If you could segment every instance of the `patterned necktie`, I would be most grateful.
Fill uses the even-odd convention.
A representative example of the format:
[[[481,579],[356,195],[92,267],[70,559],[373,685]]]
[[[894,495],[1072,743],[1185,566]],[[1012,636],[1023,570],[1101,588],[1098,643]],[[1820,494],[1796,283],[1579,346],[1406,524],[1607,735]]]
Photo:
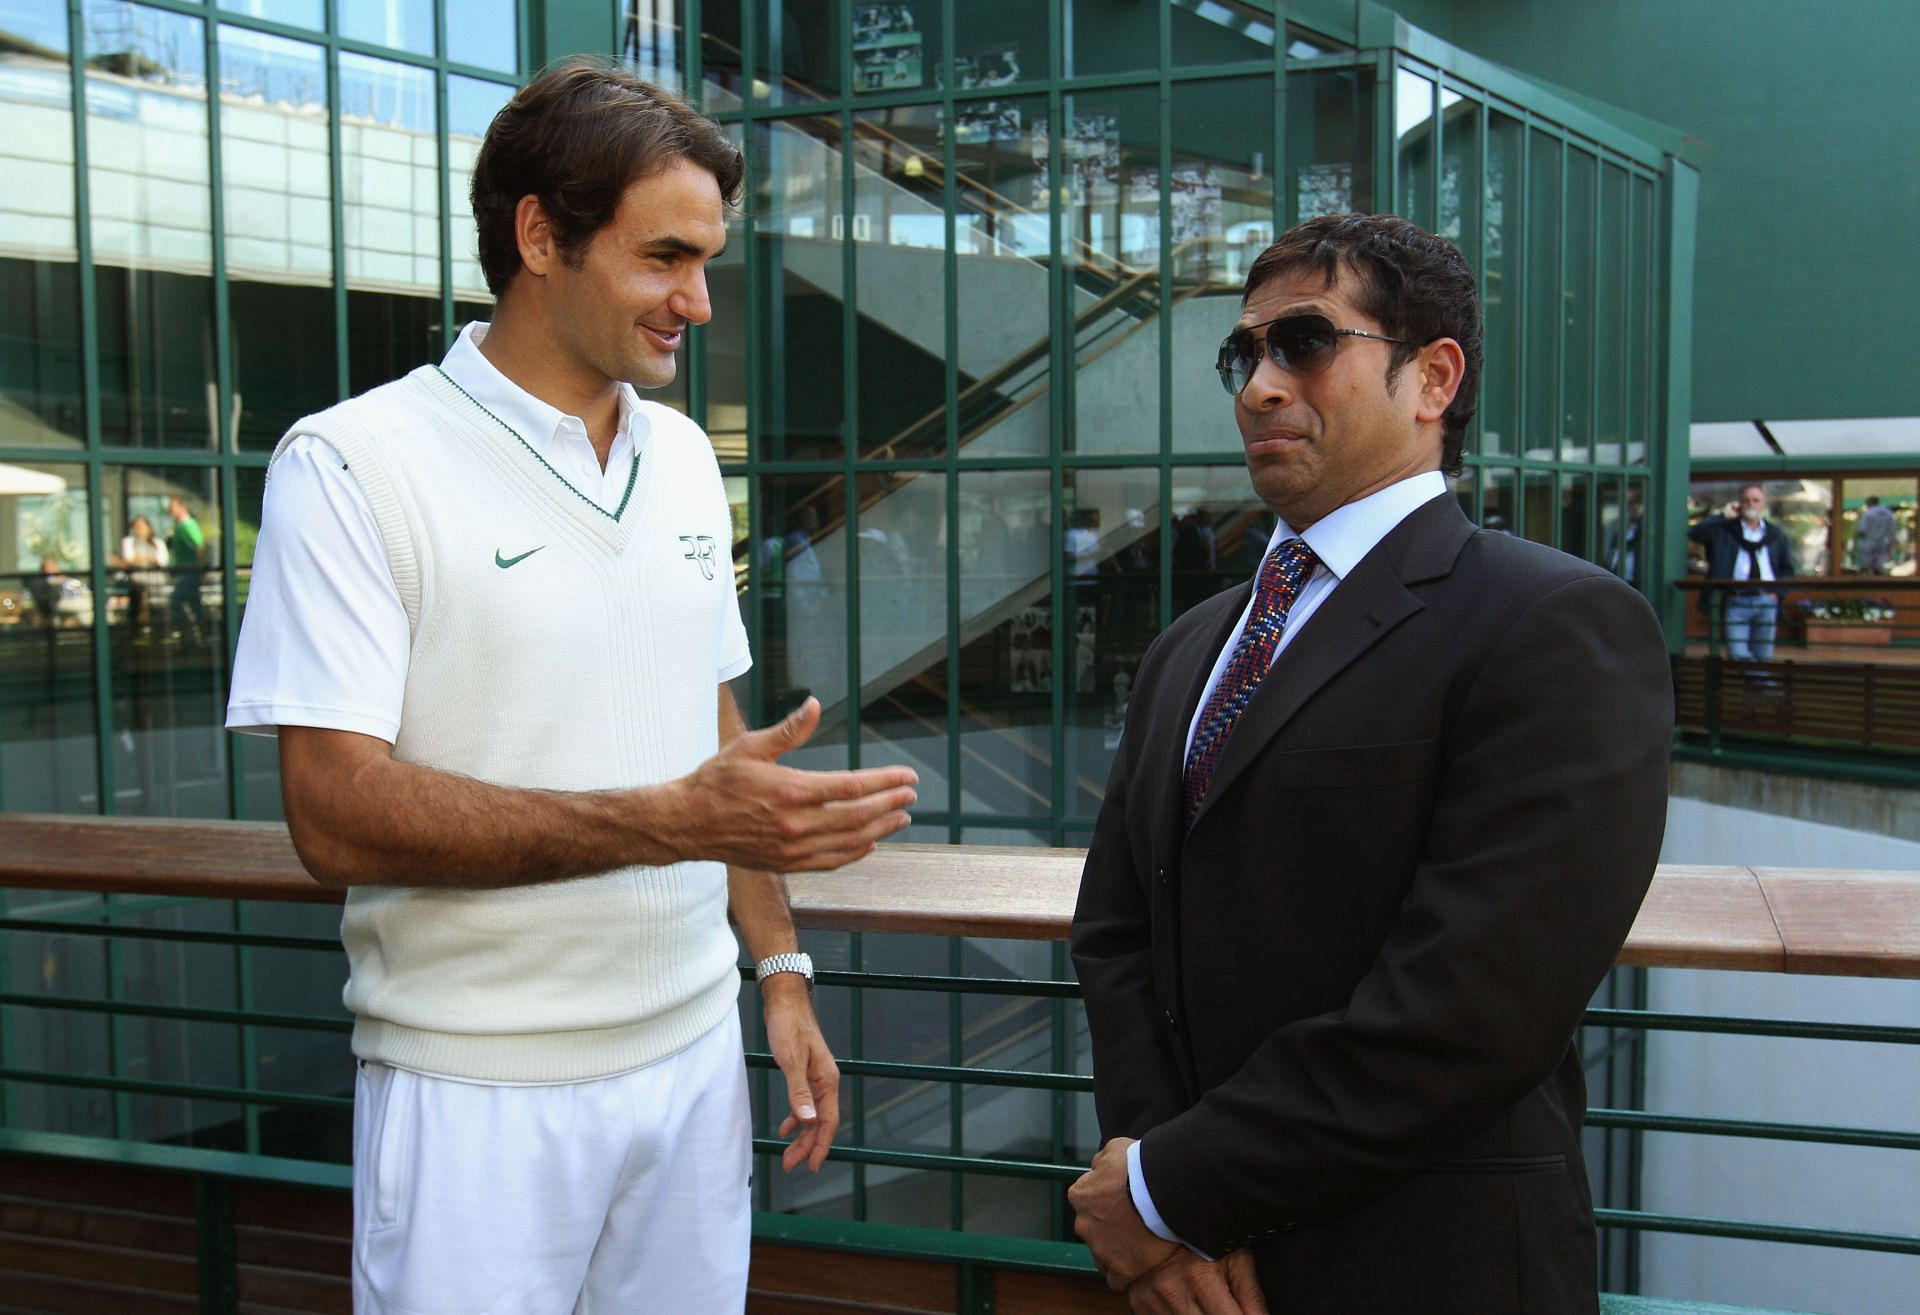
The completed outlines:
[[[1269,667],[1286,625],[1290,609],[1319,560],[1305,541],[1297,537],[1284,541],[1263,560],[1245,629],[1198,722],[1185,765],[1184,780],[1185,819],[1190,828],[1234,726],[1250,702]]]

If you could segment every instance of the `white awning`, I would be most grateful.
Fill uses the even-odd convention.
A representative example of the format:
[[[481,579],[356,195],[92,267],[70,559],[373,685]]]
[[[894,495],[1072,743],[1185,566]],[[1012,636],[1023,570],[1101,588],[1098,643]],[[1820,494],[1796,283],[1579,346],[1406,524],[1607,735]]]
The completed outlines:
[[[59,476],[15,465],[0,463],[0,496],[58,495],[68,489],[67,481]]]
[[[1870,417],[1843,419],[1716,422],[1694,423],[1690,428],[1690,454],[1696,458],[1856,457],[1863,456],[1909,457],[1920,453],[1920,417]]]

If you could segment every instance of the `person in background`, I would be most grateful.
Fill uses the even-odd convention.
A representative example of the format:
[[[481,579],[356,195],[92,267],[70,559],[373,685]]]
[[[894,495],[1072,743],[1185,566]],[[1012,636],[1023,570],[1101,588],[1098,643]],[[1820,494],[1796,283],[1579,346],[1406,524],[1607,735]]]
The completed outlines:
[[[144,628],[150,624],[149,608],[152,588],[165,585],[170,556],[166,542],[159,539],[149,519],[137,514],[129,522],[113,565],[128,574],[128,619],[131,624]]]
[[[206,564],[206,535],[185,498],[175,494],[168,501],[168,514],[174,526],[166,544],[173,576],[170,614],[175,637],[183,637],[195,645],[205,641],[209,628],[208,613],[201,595]]]
[[[1771,586],[1776,581],[1793,577],[1796,570],[1786,533],[1767,517],[1768,501],[1762,485],[1752,483],[1741,488],[1740,497],[1690,527],[1688,538],[1706,547],[1708,578],[1742,582],[1725,596],[1723,621],[1728,657],[1736,660],[1769,661],[1773,656],[1782,590]],[[1717,601],[1712,590],[1702,590],[1699,607],[1710,616]]]
[[[1888,573],[1892,550],[1896,536],[1896,522],[1892,510],[1882,504],[1878,496],[1870,495],[1865,500],[1865,506],[1858,520],[1855,536],[1859,567],[1863,573],[1881,575]]]

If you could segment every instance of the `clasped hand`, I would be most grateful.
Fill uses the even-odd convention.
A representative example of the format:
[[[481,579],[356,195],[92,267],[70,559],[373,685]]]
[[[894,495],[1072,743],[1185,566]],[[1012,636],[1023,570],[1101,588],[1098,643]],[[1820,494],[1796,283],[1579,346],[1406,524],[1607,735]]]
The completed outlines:
[[[1109,1139],[1094,1159],[1092,1166],[1069,1190],[1069,1200],[1075,1211],[1075,1232],[1088,1246],[1110,1289],[1126,1292],[1131,1308],[1142,1315],[1267,1315],[1268,1310],[1256,1279],[1251,1253],[1238,1251],[1217,1262],[1208,1261],[1186,1248],[1160,1238],[1146,1227],[1133,1203],[1127,1169],[1127,1152],[1134,1138]]]

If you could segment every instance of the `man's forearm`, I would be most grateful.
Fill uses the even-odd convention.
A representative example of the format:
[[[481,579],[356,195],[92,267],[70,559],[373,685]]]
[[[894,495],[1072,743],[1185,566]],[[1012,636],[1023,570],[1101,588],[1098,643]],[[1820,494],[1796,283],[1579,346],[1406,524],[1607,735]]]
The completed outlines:
[[[797,934],[793,923],[785,878],[779,873],[730,866],[728,870],[729,913],[738,928],[750,955],[757,962],[773,955],[798,950]]]
[[[688,856],[676,783],[626,790],[576,793],[503,787],[379,755],[368,755],[345,770],[331,773],[326,788],[286,792],[289,823],[303,862],[317,879],[328,885],[384,884],[474,889],[507,887],[580,876],[635,864],[664,865]]]

